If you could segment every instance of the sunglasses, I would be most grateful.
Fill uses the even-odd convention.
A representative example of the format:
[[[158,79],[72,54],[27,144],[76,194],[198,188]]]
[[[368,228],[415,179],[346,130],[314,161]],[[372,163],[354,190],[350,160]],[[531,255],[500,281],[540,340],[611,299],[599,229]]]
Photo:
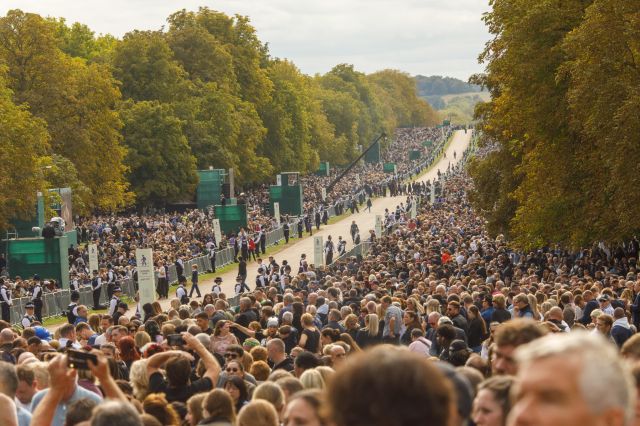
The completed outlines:
[[[234,353],[227,353],[223,356],[226,358],[237,358],[238,356],[238,354]]]
[[[239,371],[239,369],[237,368],[227,368],[226,371],[227,372],[229,373],[234,372],[234,373]]]

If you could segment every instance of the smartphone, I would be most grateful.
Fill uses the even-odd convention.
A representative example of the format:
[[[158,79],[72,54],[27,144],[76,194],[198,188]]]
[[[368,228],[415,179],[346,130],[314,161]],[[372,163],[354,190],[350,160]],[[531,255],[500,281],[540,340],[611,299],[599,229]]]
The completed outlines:
[[[169,346],[182,346],[186,344],[181,334],[171,334],[167,336],[167,339]]]
[[[67,365],[71,368],[82,370],[89,370],[88,359],[92,361],[94,365],[97,365],[98,361],[97,355],[86,352],[75,350],[67,350]]]

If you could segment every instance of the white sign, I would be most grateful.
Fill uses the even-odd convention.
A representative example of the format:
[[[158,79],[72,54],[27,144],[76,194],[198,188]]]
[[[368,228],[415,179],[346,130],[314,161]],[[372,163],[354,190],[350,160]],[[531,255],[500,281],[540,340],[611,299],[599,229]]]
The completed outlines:
[[[89,255],[89,264],[90,274],[92,274],[94,270],[95,271],[99,271],[98,253],[98,249],[96,244],[90,244],[88,245]]]
[[[141,307],[146,303],[153,303],[155,300],[155,279],[153,259],[153,253],[151,248],[146,248],[142,249],[136,249],[136,268],[138,276],[139,300]]]
[[[280,209],[279,202],[274,202],[274,214],[277,224],[278,228],[280,226],[281,222],[280,213]]]
[[[376,215],[375,220],[375,233],[377,238],[380,238],[382,235],[383,218],[382,215]]]
[[[315,236],[314,239],[314,264],[316,268],[320,267],[324,264],[323,247],[323,240],[322,236]]]
[[[327,196],[326,189],[327,188],[321,188],[321,191],[322,201],[325,201]]]
[[[216,241],[217,246],[216,249],[220,246],[219,245],[222,240],[221,230],[220,225],[220,220],[218,219],[213,219],[213,224],[214,234]]]
[[[280,174],[279,173],[276,177],[276,184],[277,186],[281,186],[282,184],[282,179]]]
[[[411,218],[414,219],[417,217],[417,206],[418,200],[415,196],[413,200],[412,199],[411,214]]]

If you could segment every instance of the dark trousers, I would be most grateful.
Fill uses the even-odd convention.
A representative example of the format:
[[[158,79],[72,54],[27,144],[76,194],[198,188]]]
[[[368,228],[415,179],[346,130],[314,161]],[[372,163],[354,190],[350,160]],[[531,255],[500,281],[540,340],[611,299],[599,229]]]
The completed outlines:
[[[109,282],[106,287],[107,295],[107,299],[110,300],[113,294],[113,290],[115,287],[115,283],[111,282]]]
[[[92,294],[93,298],[94,309],[100,309],[100,304],[101,286],[100,288],[93,290]]]
[[[289,233],[289,231],[285,231],[284,234],[286,244],[288,244],[289,240],[290,231]]]
[[[266,252],[266,238],[264,238],[260,240],[260,247],[262,254],[265,254]]]
[[[333,257],[333,252],[328,252],[326,256],[326,265],[330,265],[332,263]]]
[[[10,323],[10,307],[6,302],[2,302],[0,303],[1,307],[2,320]]]
[[[34,314],[37,320],[38,321],[42,323],[43,322],[42,317],[42,312],[43,304],[42,300],[38,298],[33,300],[34,308]]]
[[[209,258],[211,259],[210,260],[212,268],[212,272],[215,272],[216,270],[216,257],[214,256]]]
[[[189,294],[189,297],[192,297],[194,290],[197,292],[197,297],[201,297],[201,294],[198,285],[198,283],[193,283]]]

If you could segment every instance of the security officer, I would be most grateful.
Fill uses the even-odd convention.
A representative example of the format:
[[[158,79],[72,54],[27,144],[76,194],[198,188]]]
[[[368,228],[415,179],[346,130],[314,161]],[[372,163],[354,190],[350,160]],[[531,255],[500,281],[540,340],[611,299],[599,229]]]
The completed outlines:
[[[35,313],[35,318],[42,324],[42,311],[43,303],[42,298],[43,292],[41,283],[39,275],[35,274],[33,278],[34,282],[34,286],[32,290],[31,301],[34,307]]]
[[[99,275],[97,270],[93,270],[93,277],[91,283],[92,288],[93,292],[92,294],[93,298],[93,305],[94,303],[93,309],[97,310],[103,308],[100,304],[100,298],[102,287],[102,280]]]
[[[118,304],[120,301],[121,292],[121,288],[118,286],[113,288],[113,294],[110,300],[108,311],[108,315],[113,316],[115,313],[117,309]]]
[[[1,314],[2,320],[10,323],[10,309],[13,304],[10,291],[6,284],[5,285],[4,279],[0,278],[0,298]]]
[[[28,302],[25,306],[26,312],[23,316],[21,323],[22,327],[25,328],[31,327],[32,324],[36,321],[38,321],[35,315],[34,314],[34,303],[32,302]]]
[[[283,226],[283,231],[285,240],[285,244],[288,244],[290,236],[290,227],[287,219],[284,223]]]
[[[111,298],[113,294],[116,283],[117,276],[111,264],[108,265],[107,280],[107,284],[106,288],[107,292],[107,298]]]
[[[185,286],[186,281],[186,277],[182,276],[179,276],[179,285],[176,291],[176,296],[180,302],[180,303],[184,305],[189,303],[189,300]]]
[[[212,288],[211,292],[216,295],[219,295],[222,291],[221,287],[222,279],[221,277],[216,277],[214,281],[214,284]]]
[[[78,303],[80,299],[80,294],[76,291],[72,291],[70,297],[71,302],[67,307],[67,318],[69,324],[74,324],[77,317],[77,311]]]

